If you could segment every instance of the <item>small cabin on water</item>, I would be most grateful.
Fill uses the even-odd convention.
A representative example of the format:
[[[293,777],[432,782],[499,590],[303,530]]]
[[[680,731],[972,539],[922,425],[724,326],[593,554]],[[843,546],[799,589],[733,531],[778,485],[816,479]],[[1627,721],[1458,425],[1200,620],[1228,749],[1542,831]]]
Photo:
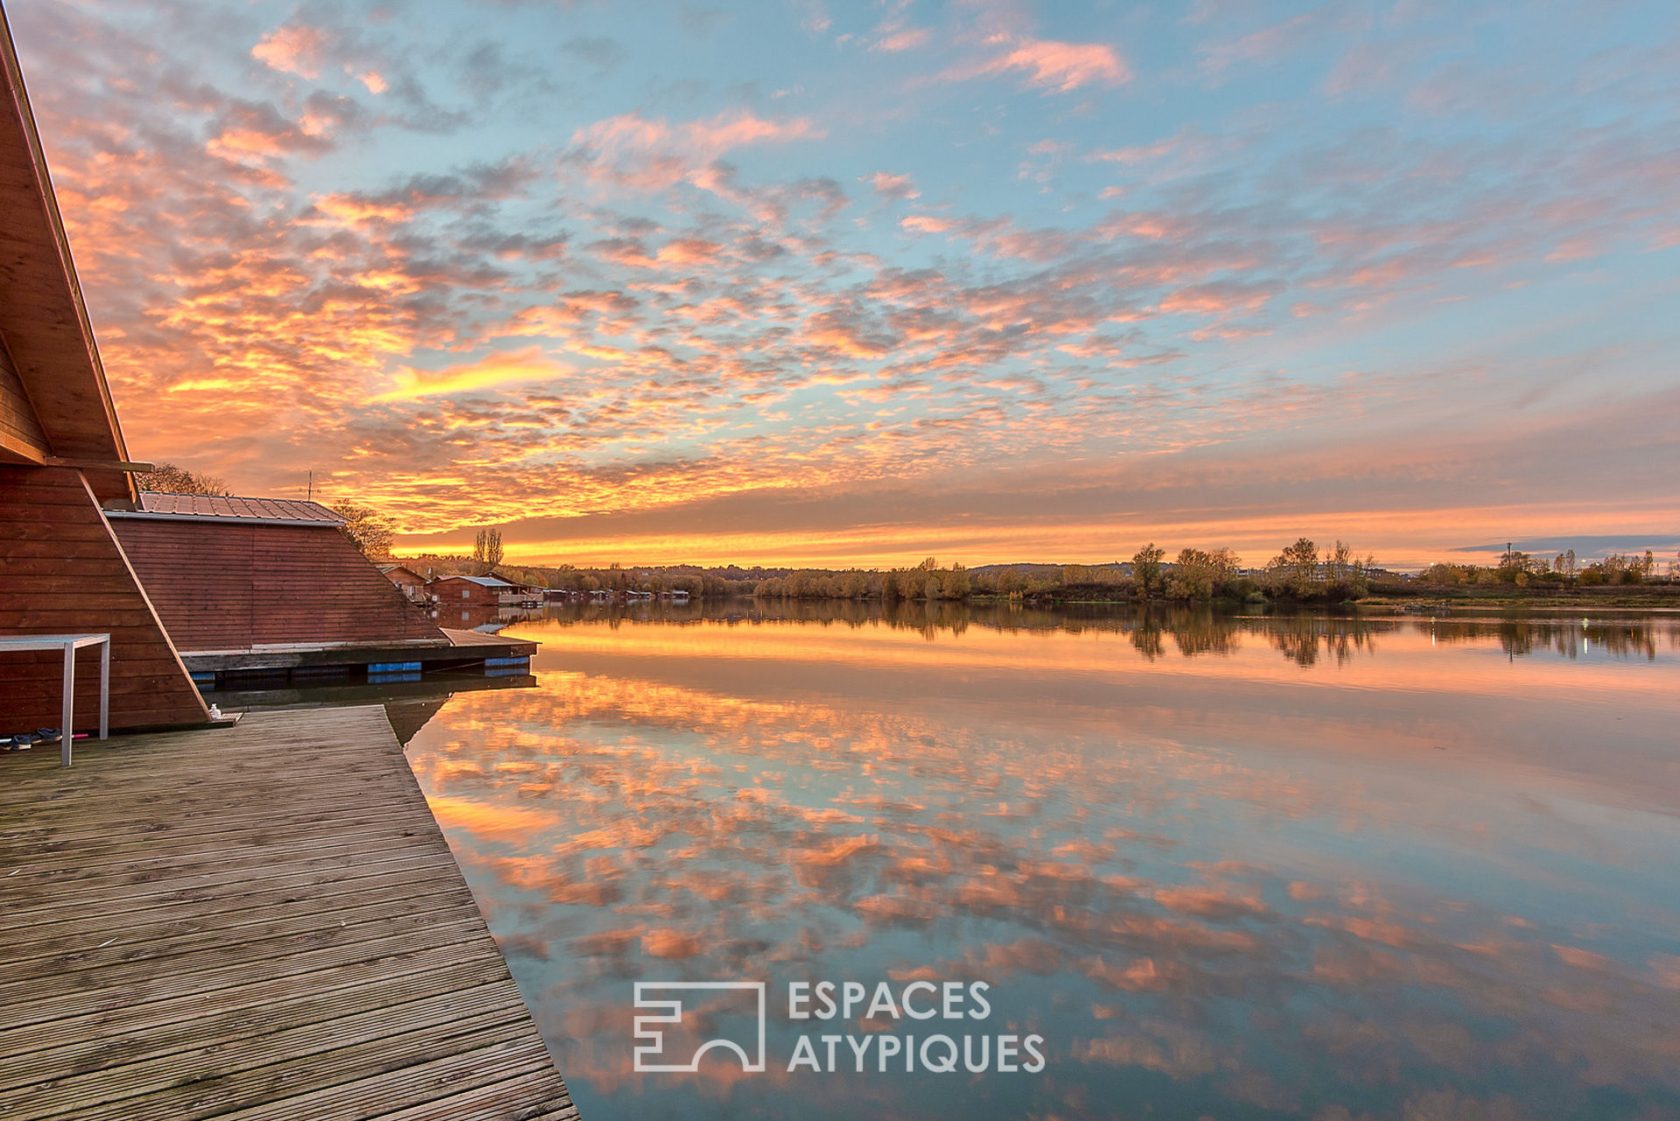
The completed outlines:
[[[479,607],[499,607],[511,597],[517,598],[519,591],[518,586],[494,576],[456,575],[441,576],[428,585],[440,608]]]
[[[428,589],[428,580],[407,566],[397,563],[385,563],[378,565],[379,571],[399,589],[410,600],[417,603],[431,603],[431,595]]]
[[[182,655],[246,653],[287,646],[448,644],[427,613],[375,567],[340,530],[343,518],[318,503],[296,500],[142,493],[133,510],[108,509],[107,517],[164,624]]]

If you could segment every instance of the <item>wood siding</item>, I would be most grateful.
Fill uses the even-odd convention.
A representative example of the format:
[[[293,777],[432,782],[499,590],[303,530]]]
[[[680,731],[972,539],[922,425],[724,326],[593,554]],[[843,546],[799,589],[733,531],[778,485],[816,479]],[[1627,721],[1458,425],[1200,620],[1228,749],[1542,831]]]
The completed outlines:
[[[112,635],[111,725],[116,728],[207,723],[208,712],[80,472],[64,468],[0,467],[0,632],[45,634],[107,632]],[[49,652],[0,654],[0,731],[56,727],[60,720],[62,656]],[[79,730],[97,729],[98,655],[90,650],[78,656],[77,713]]]
[[[2,340],[0,340],[0,456],[28,461],[37,461],[49,453],[47,441]]]
[[[384,574],[392,583],[404,588],[424,589],[427,583],[424,577],[419,576],[406,569],[398,569]]]
[[[500,593],[504,590],[513,590],[487,587],[465,580],[446,577],[440,578],[428,586],[437,597],[440,610],[468,607],[497,607],[500,603]]]
[[[411,602],[334,527],[243,524],[238,520],[167,520],[113,517],[113,526],[178,649],[187,652],[250,650],[254,647],[281,644],[372,643],[443,638],[423,608]]]

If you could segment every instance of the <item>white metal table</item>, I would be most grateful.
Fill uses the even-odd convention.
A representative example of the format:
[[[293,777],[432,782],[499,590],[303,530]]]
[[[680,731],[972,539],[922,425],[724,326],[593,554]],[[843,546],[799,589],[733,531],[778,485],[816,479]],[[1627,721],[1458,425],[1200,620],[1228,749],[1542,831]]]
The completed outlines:
[[[63,650],[63,687],[61,729],[61,766],[71,766],[74,732],[75,653],[85,647],[98,646],[101,652],[100,671],[99,739],[108,739],[110,667],[110,636],[107,632],[57,635],[0,635],[0,653],[11,652]]]

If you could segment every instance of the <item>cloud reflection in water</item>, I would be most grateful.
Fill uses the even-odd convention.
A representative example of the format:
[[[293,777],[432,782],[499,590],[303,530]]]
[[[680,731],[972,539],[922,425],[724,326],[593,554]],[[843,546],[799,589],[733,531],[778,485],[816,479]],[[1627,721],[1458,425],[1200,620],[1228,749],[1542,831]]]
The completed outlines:
[[[1680,849],[1680,772],[1671,731],[1680,712],[1680,625],[1287,619],[1048,617],[944,611],[886,621],[839,610],[709,621],[698,608],[661,618],[569,617],[518,625],[542,643],[536,691],[458,695],[413,740],[408,753],[587,1117],[794,1116],[979,1117],[1177,1116],[1355,1118],[1662,1116],[1680,1107],[1680,925],[1670,873]],[[688,1077],[631,1072],[632,981],[734,979],[985,979],[996,990],[988,1030],[1042,1032],[1050,1060],[1042,1076],[786,1074],[790,1028],[772,1023],[770,1073],[744,1076],[717,1062]]]

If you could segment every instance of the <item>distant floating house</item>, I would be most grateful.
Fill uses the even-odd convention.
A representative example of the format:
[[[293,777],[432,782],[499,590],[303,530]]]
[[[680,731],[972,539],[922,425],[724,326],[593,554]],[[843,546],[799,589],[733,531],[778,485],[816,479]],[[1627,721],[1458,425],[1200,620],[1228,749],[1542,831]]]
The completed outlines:
[[[441,609],[483,607],[498,607],[508,603],[517,603],[523,594],[519,586],[497,577],[453,574],[437,578],[428,585]]]
[[[410,601],[418,603],[429,603],[431,598],[427,579],[405,565],[394,563],[385,563],[377,566],[381,574],[399,588]]]
[[[448,640],[425,612],[375,567],[339,529],[344,520],[322,505],[309,501],[142,493],[133,510],[107,510],[108,519],[176,645],[191,665],[195,655],[255,654],[291,647],[447,645]]]

